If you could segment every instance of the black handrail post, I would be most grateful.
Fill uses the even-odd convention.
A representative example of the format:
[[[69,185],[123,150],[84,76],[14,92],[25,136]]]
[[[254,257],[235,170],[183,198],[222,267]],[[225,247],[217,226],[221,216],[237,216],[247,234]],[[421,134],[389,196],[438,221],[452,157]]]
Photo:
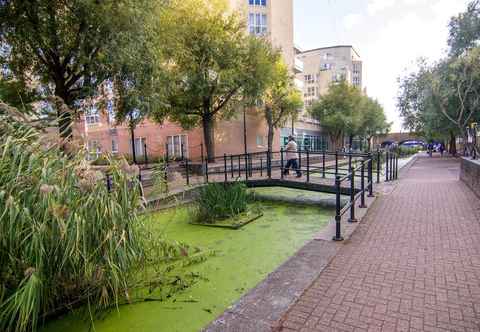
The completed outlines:
[[[184,158],[184,145],[182,142],[181,147],[181,159],[183,162]]]
[[[369,156],[368,169],[368,177],[369,189],[369,193],[368,197],[374,197],[373,192],[373,158],[370,152]]]
[[[228,155],[224,154],[224,182],[227,183],[228,179],[227,162],[227,156]]]
[[[260,176],[263,177],[263,159],[264,158],[260,157]]]
[[[166,143],[165,152],[165,171],[164,178],[165,182],[168,182],[168,174],[169,162],[169,158],[168,143]]]
[[[335,222],[336,230],[334,238],[333,236],[333,241],[342,241],[344,240],[342,236],[341,235],[341,195],[340,197],[341,192],[340,183],[340,176],[337,175],[335,179],[335,185],[336,203],[336,207]]]
[[[240,179],[241,175],[241,155],[239,155],[238,158],[238,176]]]
[[[300,171],[302,167],[302,152],[301,147],[298,151],[298,156],[299,158],[298,167]]]
[[[208,156],[205,156],[205,171],[206,181],[207,185],[209,182],[208,169],[208,165],[209,159],[208,161]]]
[[[386,173],[385,174],[385,181],[388,182],[389,180],[389,161],[390,155],[389,157],[389,153],[387,150],[385,160],[386,160],[386,164],[385,169]]]
[[[322,157],[322,177],[324,178],[326,177],[325,172],[326,163],[325,160],[326,156],[325,155],[325,150],[323,150]]]
[[[148,167],[148,161],[147,150],[147,146],[145,142],[144,147],[144,156],[145,166]]]
[[[381,165],[381,153],[379,149],[377,151],[377,183],[380,183],[380,179]]]
[[[335,176],[339,175],[338,174],[338,150],[336,150],[335,153]]]
[[[357,222],[358,221],[355,217],[355,169],[352,168],[350,175],[350,217],[348,221],[351,223]]]
[[[230,155],[230,164],[231,178],[234,178],[234,170],[233,159],[233,155]]]
[[[267,152],[267,173],[270,180],[272,176],[272,153],[269,149]]]
[[[394,153],[391,153],[390,160],[390,181],[393,181],[394,179]]]
[[[307,164],[307,182],[310,182],[310,155],[308,147],[306,150]]]
[[[107,172],[106,177],[107,190],[110,194],[111,190],[111,181],[110,176]]]
[[[283,146],[280,151],[281,155],[281,169],[280,167],[281,173],[281,179],[285,178],[284,177],[284,163],[283,150]]]
[[[365,208],[367,207],[365,201],[365,160],[364,158],[361,162],[361,203],[359,207],[361,208]]]
[[[185,161],[185,165],[186,177],[186,181],[188,187],[190,185],[189,172],[189,165],[188,158],[186,158]]]
[[[397,154],[396,158],[395,171],[395,179],[398,180],[399,167],[398,166],[399,161],[399,157]]]
[[[253,159],[251,154],[249,154],[248,157],[249,174],[250,177],[253,177]]]
[[[352,169],[352,155],[351,151],[349,151],[348,156],[349,157],[348,159],[349,173]]]
[[[245,180],[248,181],[249,174],[248,171],[248,154],[245,154],[245,159],[244,157],[245,161],[244,159],[245,163]]]

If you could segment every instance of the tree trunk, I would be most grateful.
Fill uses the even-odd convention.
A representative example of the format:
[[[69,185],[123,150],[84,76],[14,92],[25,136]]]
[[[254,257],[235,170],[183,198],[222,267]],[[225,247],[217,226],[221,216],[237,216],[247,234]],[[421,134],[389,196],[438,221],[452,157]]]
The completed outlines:
[[[449,148],[449,152],[452,156],[456,156],[457,154],[456,141],[456,137],[454,133],[452,132],[450,132]]]
[[[136,164],[137,164],[136,155],[135,142],[135,138],[134,127],[132,124],[130,127],[131,137],[132,153],[133,163]]]
[[[265,117],[267,122],[268,128],[268,138],[267,136],[268,144],[268,151],[272,152],[273,150],[274,129],[273,120],[273,116],[271,108],[267,107],[265,107]]]
[[[210,162],[214,162],[215,160],[215,152],[214,129],[214,120],[212,115],[208,114],[202,116],[202,123],[203,127],[204,141],[207,153],[207,161]]]
[[[72,116],[70,106],[71,108],[71,97],[64,87],[64,82],[57,82],[54,94],[58,97],[62,99],[63,105],[57,102],[56,109],[57,107],[57,114],[59,130],[59,134],[61,138],[66,139],[72,139]]]

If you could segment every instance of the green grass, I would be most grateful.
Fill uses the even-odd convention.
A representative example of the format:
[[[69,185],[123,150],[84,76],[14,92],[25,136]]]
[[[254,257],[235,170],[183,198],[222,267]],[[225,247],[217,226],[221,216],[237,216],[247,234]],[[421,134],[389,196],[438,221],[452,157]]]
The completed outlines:
[[[202,263],[188,268],[206,278],[198,281],[195,285],[165,302],[150,302],[121,307],[101,321],[97,320],[95,324],[96,331],[103,332],[141,331],[146,332],[179,331],[184,332],[197,331],[214,319],[295,253],[326,225],[327,221],[332,217],[332,212],[312,207],[267,203],[262,203],[264,217],[238,230],[231,230],[190,225],[188,207],[161,212],[149,216],[147,222],[151,224],[158,235],[164,235],[166,239],[173,239],[204,248],[215,250],[217,254]],[[82,323],[79,318],[72,315],[52,323],[43,332],[58,332],[62,331],[79,332],[88,331],[88,324]]]

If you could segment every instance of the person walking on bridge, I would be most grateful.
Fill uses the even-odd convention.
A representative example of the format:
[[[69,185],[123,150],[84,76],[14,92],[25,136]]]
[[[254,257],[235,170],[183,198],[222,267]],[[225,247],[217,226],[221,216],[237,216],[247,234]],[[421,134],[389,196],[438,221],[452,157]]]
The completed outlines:
[[[291,135],[288,138],[288,142],[285,149],[286,153],[287,164],[286,165],[284,171],[283,169],[284,175],[288,175],[289,173],[289,169],[291,166],[292,170],[296,170],[297,178],[298,178],[302,176],[302,174],[298,166],[298,159],[297,144],[294,139]]]

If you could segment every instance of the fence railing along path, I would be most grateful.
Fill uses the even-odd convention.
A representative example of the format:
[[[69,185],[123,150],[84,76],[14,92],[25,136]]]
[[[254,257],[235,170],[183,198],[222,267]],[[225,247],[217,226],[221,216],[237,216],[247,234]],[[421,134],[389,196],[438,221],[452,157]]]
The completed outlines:
[[[343,240],[341,233],[341,220],[343,215],[349,213],[348,222],[356,222],[356,208],[366,208],[365,199],[366,195],[373,196],[373,185],[382,181],[392,181],[398,178],[398,155],[388,151],[379,150],[372,153],[342,152],[298,150],[298,170],[302,173],[302,177],[295,177],[295,170],[289,169],[290,175],[286,175],[286,152],[282,149],[278,151],[267,151],[243,154],[217,156],[208,160],[203,154],[199,160],[184,158],[179,162],[174,163],[165,158],[164,171],[165,180],[170,190],[212,183],[230,183],[240,181],[244,182],[248,187],[269,187],[276,186],[335,194],[336,204],[335,214],[336,228],[335,241]],[[152,185],[152,167],[147,166],[140,169],[139,178],[145,188]],[[347,195],[351,198],[346,205],[342,206],[341,201],[341,195]],[[174,182],[171,178],[172,174],[178,175]],[[110,180],[107,175],[107,185],[110,186]],[[180,188],[171,188],[174,183]]]

